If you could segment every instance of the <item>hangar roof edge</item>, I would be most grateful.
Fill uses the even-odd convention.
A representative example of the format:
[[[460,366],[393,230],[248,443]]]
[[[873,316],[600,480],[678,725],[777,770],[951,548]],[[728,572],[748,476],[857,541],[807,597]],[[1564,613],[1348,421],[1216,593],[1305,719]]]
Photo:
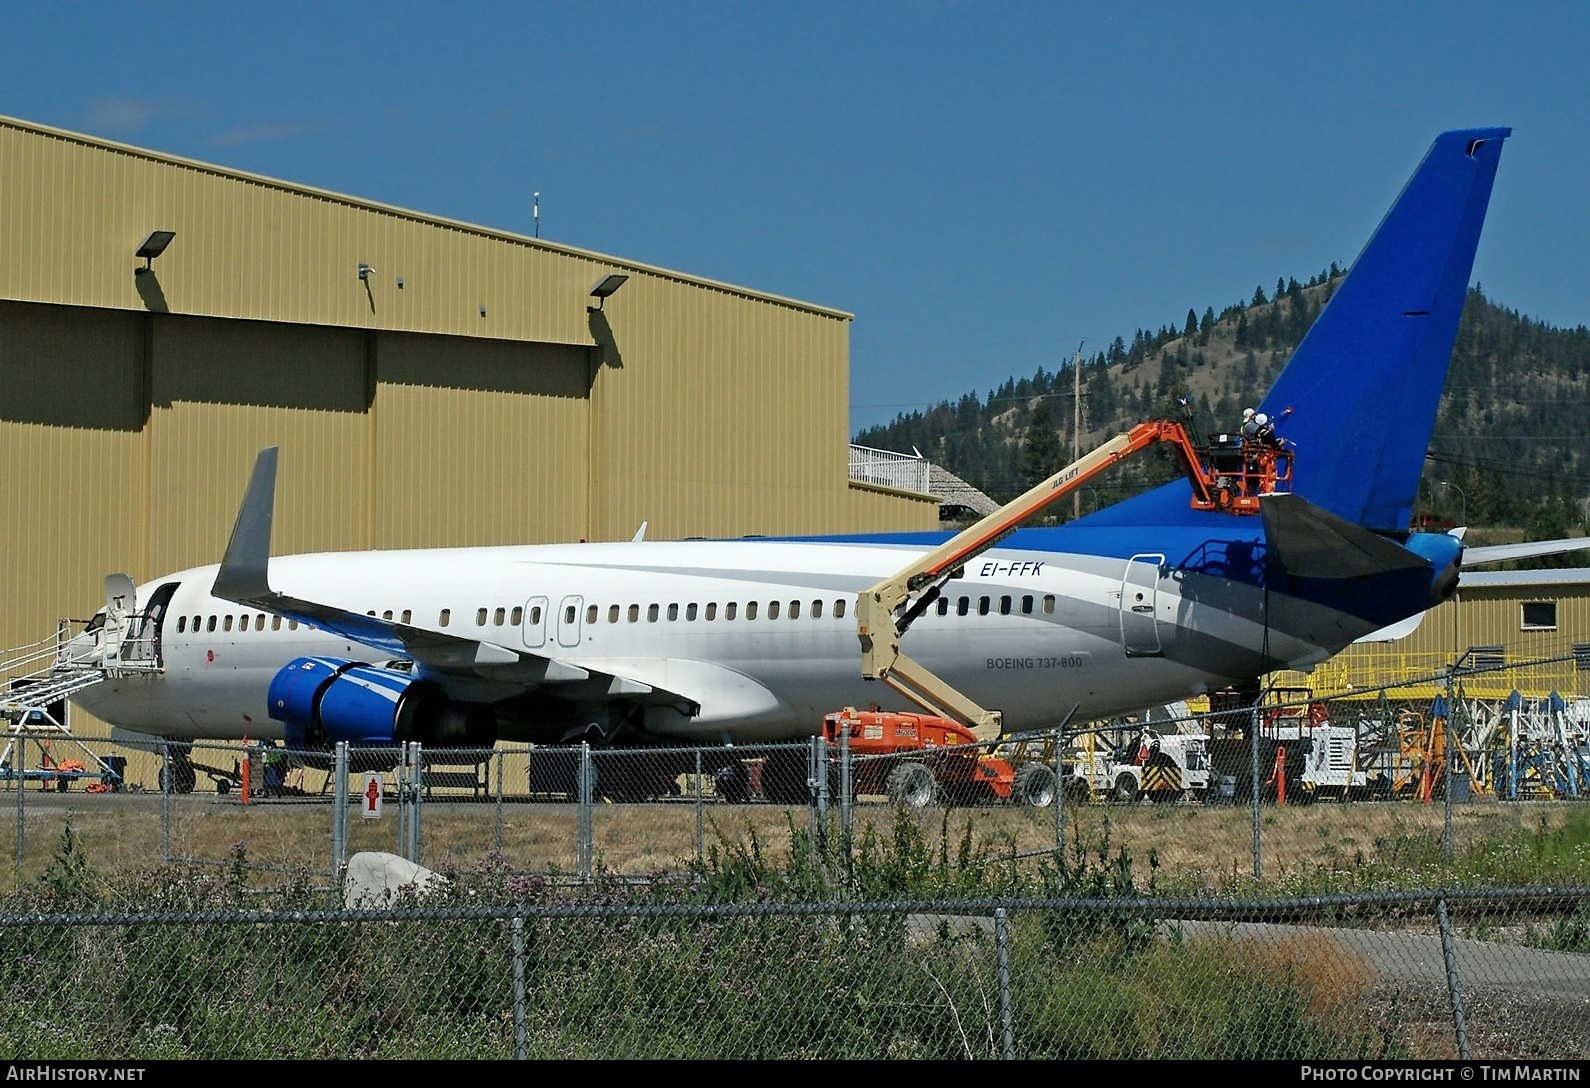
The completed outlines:
[[[488,227],[259,174],[153,150],[0,114],[0,125],[102,149],[314,197],[522,245],[611,264],[615,269],[641,272],[848,321],[855,320],[851,312],[597,252],[500,229]]]

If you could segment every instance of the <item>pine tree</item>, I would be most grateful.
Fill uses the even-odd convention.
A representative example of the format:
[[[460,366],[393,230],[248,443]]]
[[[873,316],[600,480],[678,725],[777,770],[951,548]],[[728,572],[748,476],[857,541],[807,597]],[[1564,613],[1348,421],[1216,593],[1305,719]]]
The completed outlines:
[[[1021,481],[1024,488],[1035,486],[1062,467],[1062,448],[1048,400],[1040,399],[1031,411],[1023,438],[1019,465]]]

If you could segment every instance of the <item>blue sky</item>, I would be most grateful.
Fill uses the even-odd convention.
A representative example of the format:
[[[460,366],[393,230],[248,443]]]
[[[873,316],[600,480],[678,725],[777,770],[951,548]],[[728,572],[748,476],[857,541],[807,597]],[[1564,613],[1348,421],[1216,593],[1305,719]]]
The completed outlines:
[[[1512,125],[1474,275],[1495,300],[1556,325],[1590,324],[1590,124],[1590,5],[1579,3],[972,3],[968,2],[438,4],[137,4],[9,5],[0,12],[0,113],[500,229],[532,233],[532,192],[540,190],[543,238],[852,311],[852,428],[1056,365],[1083,350],[1251,296],[1254,287],[1351,261],[1439,130]]]

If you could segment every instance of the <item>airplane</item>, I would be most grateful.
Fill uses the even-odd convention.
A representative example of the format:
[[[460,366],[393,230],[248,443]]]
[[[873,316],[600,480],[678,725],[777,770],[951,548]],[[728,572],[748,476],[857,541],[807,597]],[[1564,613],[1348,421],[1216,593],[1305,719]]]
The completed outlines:
[[[121,734],[177,739],[278,739],[305,750],[344,740],[362,746],[480,747],[503,741],[605,745],[742,745],[813,737],[827,712],[876,703],[884,691],[858,669],[857,595],[946,540],[941,532],[766,539],[613,542],[270,556],[276,448],[261,452],[222,561],[134,585],[124,574],[107,579],[107,605],[68,649],[89,656],[129,630],[154,647],[157,669],[111,676],[71,697]],[[1262,496],[1258,517],[1192,507],[1190,481],[1177,480],[1055,528],[1020,528],[956,571],[904,636],[914,659],[977,703],[998,708],[1007,734],[1094,720],[1216,691],[1253,687],[1269,671],[1311,668],[1355,641],[1417,618],[1453,593],[1463,567],[1487,558],[1454,533],[1409,531],[1412,509],[1506,128],[1486,128],[1440,134],[1261,404],[1272,418],[1293,407],[1282,429],[1295,454],[1291,491]]]

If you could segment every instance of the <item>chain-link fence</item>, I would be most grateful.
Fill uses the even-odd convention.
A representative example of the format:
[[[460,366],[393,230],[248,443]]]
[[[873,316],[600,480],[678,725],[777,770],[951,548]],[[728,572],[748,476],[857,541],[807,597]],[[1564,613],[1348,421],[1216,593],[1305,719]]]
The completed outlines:
[[[478,906],[479,888],[459,884],[389,910],[247,909],[0,915],[6,993],[0,1051],[20,1059],[477,1058],[1582,1059],[1590,1047],[1590,918],[1584,907],[1590,889],[1412,893],[1266,900],[1088,899],[709,905],[666,902],[559,905],[544,888],[512,906]]]
[[[267,743],[242,746],[153,741],[139,746],[14,731],[0,765],[0,881],[9,861],[14,884],[45,865],[68,819],[101,857],[250,866],[338,877],[349,854],[381,849],[439,869],[503,862],[527,871],[587,879],[600,870],[635,875],[701,864],[715,846],[753,833],[772,848],[831,834],[852,845],[886,833],[897,809],[970,832],[990,858],[1039,859],[1110,839],[1142,858],[1157,856],[1165,884],[1219,891],[1238,876],[1263,882],[1305,869],[1346,873],[1398,843],[1449,863],[1484,850],[1500,829],[1559,824],[1590,795],[1590,702],[1573,695],[1468,697],[1468,668],[1400,686],[1318,700],[1302,690],[1272,689],[1255,705],[1219,705],[1198,714],[1184,705],[982,745],[922,744],[858,714],[810,743],[741,747],[604,750],[519,745],[451,752],[410,745],[383,750],[293,752]]]

